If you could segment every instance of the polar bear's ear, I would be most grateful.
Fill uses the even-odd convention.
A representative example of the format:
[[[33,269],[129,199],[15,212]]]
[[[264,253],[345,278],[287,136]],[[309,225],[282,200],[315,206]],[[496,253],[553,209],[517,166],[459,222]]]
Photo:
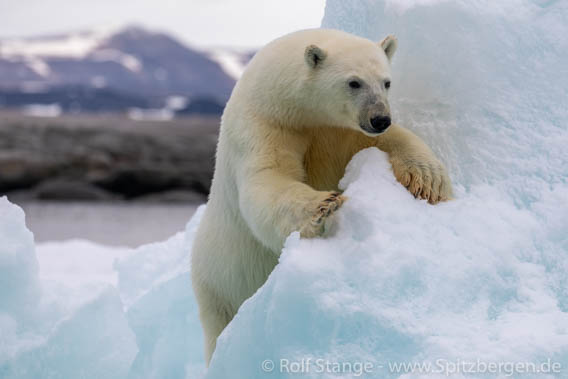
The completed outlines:
[[[398,45],[397,38],[393,35],[389,35],[383,39],[379,44],[380,46],[384,51],[387,56],[388,60],[391,61],[392,57],[394,54],[397,48],[397,43]]]
[[[327,54],[326,52],[315,45],[310,45],[306,47],[305,52],[305,59],[307,63],[310,67],[315,68],[319,65],[320,65],[322,61],[326,58]]]

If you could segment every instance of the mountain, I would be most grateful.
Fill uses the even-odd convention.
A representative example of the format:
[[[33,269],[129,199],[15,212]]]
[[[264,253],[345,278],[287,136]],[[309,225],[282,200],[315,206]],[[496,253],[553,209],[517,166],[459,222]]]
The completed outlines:
[[[34,103],[43,104],[57,103],[65,111],[69,109],[93,111],[115,110],[130,107],[148,108],[165,106],[168,97],[179,96],[192,100],[211,102],[206,109],[222,108],[244,66],[252,56],[251,52],[240,53],[236,50],[219,48],[200,50],[185,45],[165,33],[150,31],[140,27],[129,27],[120,29],[95,30],[30,38],[8,39],[0,40],[0,106],[11,107]],[[117,103],[113,103],[107,99],[118,98]]]

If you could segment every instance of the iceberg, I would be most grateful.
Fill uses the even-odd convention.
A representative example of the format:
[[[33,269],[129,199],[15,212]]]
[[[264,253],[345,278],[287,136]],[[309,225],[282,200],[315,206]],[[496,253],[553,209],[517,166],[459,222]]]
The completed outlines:
[[[63,253],[61,258],[65,264],[47,266],[52,274],[44,272],[46,278],[42,277],[41,260],[37,256],[32,234],[25,226],[24,212],[2,196],[0,203],[0,283],[2,291],[0,295],[0,378],[76,377],[97,377],[120,378],[127,374],[132,357],[136,354],[135,336],[128,327],[118,290],[107,283],[96,281],[77,281],[76,277],[61,275],[63,265],[71,265],[78,257],[67,259],[72,255]],[[86,255],[76,251],[77,255]]]
[[[191,286],[190,271],[190,255],[193,238],[205,207],[201,205],[187,225],[185,232],[176,235],[164,242],[151,244],[140,247],[131,255],[117,262],[115,267],[118,272],[118,287],[127,309],[126,316],[130,326],[135,333],[139,350],[129,372],[130,378],[200,378],[204,368],[203,339],[197,306]]]
[[[256,378],[271,373],[273,377],[285,378],[300,374],[310,377],[336,377],[409,378],[478,373],[484,378],[483,365],[503,364],[500,375],[516,377],[517,371],[509,366],[517,363],[531,365],[553,375],[568,367],[568,315],[566,287],[568,261],[565,231],[568,224],[560,215],[568,213],[568,192],[550,191],[529,210],[520,208],[493,187],[484,183],[469,190],[458,189],[456,200],[435,206],[416,199],[397,183],[392,174],[386,154],[374,148],[359,152],[351,162],[341,183],[348,200],[337,215],[338,227],[328,239],[302,240],[296,233],[288,238],[279,263],[264,286],[241,306],[238,313],[220,337],[206,378]],[[478,363],[483,366],[474,372],[460,366]]]
[[[568,41],[565,37],[568,30],[568,7],[564,1],[524,0],[357,0],[353,1],[327,0],[322,27],[340,29],[378,41],[388,34],[396,34],[399,45],[392,64],[391,106],[394,112],[393,119],[423,137],[450,168],[453,181],[466,187],[479,183],[488,183],[514,198],[518,205],[528,206],[542,194],[540,186],[564,184],[568,175],[568,156],[563,149],[567,142],[568,98]]]
[[[3,197],[0,201],[0,350],[0,378],[177,378],[197,378],[202,376],[204,365],[202,347],[203,341],[189,275],[189,259],[191,242],[204,208],[199,209],[187,225],[185,232],[180,232],[166,241],[147,245],[134,249],[102,246],[86,241],[77,240],[45,243],[34,246],[33,235],[26,227],[23,211]]]

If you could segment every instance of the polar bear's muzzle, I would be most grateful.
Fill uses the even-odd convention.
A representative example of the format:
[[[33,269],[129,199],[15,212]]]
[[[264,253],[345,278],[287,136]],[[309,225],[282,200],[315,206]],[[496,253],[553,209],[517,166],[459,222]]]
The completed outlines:
[[[376,116],[371,118],[366,122],[362,122],[360,125],[361,129],[370,134],[376,135],[384,133],[388,129],[391,124],[391,120],[390,116],[386,116],[380,115],[382,116]]]
[[[361,129],[366,133],[372,135],[378,135],[383,133],[388,129],[391,124],[391,117],[389,104],[385,99],[381,99],[380,97],[375,94],[368,96],[366,104],[363,105],[363,110],[359,116],[359,124]]]
[[[378,133],[383,133],[391,124],[391,118],[388,116],[378,116],[370,119],[370,123],[373,129],[374,130]]]

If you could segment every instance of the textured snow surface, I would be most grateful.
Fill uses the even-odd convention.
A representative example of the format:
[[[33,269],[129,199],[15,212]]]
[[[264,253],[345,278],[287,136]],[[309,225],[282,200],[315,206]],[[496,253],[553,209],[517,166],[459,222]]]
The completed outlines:
[[[302,371],[307,378],[333,377],[333,371],[318,371],[317,360],[333,363],[369,364],[371,368],[365,372],[366,378],[419,377],[418,372],[397,372],[388,365],[400,363],[431,363],[431,370],[422,373],[428,377],[445,368],[445,362],[531,362],[537,365],[548,361],[568,369],[568,317],[566,233],[568,226],[568,193],[563,190],[548,191],[528,209],[520,208],[490,185],[475,185],[470,191],[458,190],[457,200],[436,206],[415,199],[394,180],[385,152],[373,148],[361,152],[354,157],[341,184],[349,199],[338,214],[339,227],[329,239],[300,240],[296,233],[289,238],[278,265],[265,286],[243,305],[220,339],[207,378],[250,378],[262,376],[261,365],[266,359],[275,364],[273,377],[294,377],[285,361],[301,362],[311,358],[311,370]],[[342,368],[339,377],[351,377],[358,371]]]
[[[565,183],[568,173],[568,155],[564,149],[568,144],[567,122],[568,118],[568,18],[568,2],[515,0],[489,1],[482,0],[432,1],[409,0],[397,1],[364,0],[346,2],[338,0],[328,0],[322,27],[337,28],[378,41],[391,32],[399,38],[399,48],[394,58],[391,101],[395,114],[395,120],[422,135],[450,167],[453,180],[465,186],[481,182],[492,183],[524,206],[539,198],[543,185]]]

